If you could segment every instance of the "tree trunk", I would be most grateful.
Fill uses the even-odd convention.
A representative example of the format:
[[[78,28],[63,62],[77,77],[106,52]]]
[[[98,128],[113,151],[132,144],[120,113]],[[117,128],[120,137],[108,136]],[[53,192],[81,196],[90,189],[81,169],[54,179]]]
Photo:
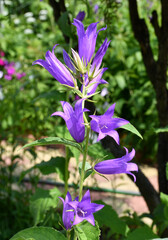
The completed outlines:
[[[162,20],[161,27],[159,27],[157,15],[157,11],[153,11],[151,20],[156,36],[158,40],[158,60],[155,62],[150,44],[150,38],[148,29],[144,19],[140,19],[138,11],[137,2],[136,0],[128,0],[129,4],[129,9],[131,22],[134,35],[138,42],[139,42],[144,63],[148,76],[152,83],[155,91],[156,92],[157,108],[160,125],[159,127],[162,128],[168,126],[168,93],[166,87],[167,72],[168,52],[168,0],[161,0],[162,16]],[[158,151],[157,155],[158,169],[159,191],[168,194],[168,182],[166,178],[166,165],[168,161],[168,133],[164,132],[160,132],[158,138]]]

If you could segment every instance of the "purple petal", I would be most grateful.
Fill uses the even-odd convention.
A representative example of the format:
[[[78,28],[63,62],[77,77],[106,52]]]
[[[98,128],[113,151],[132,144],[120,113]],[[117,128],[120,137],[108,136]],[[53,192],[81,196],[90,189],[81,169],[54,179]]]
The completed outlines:
[[[67,117],[68,118],[72,117],[71,116],[74,112],[73,108],[72,107],[69,103],[65,101],[61,101],[62,106],[65,114]]]
[[[90,192],[91,191],[87,190],[82,199],[82,201],[88,201],[90,204],[91,201]]]
[[[95,120],[91,120],[91,123],[90,121],[92,131],[99,133],[97,132],[99,132],[99,128],[98,124]]]
[[[99,141],[105,137],[107,135],[105,134],[100,131],[98,136],[97,141]]]
[[[100,162],[99,163],[95,165],[94,169],[98,172],[102,174],[113,174],[126,173],[127,171],[127,166],[125,162],[122,162],[116,159],[111,159],[113,160],[107,160]]]
[[[93,214],[91,213],[89,216],[85,217],[85,221],[86,220],[94,226],[95,226],[95,222]]]
[[[62,84],[68,85],[69,86],[74,87],[74,83],[73,76],[71,74],[63,64],[58,60],[54,54],[54,50],[57,45],[56,44],[53,48],[52,53],[49,51],[46,52],[46,57],[45,55],[46,60],[39,59],[32,63],[34,64],[38,64],[42,66],[58,81]]]
[[[74,67],[70,58],[68,54],[64,49],[63,51],[63,57],[64,61],[68,68],[72,70],[74,72],[76,72],[75,67]]]
[[[55,112],[50,116],[59,116],[62,117],[66,122],[67,118],[66,115],[62,112]]]
[[[102,62],[102,60],[105,54],[110,43],[110,42],[111,41],[107,42],[107,37],[97,52],[93,60],[91,70],[92,71],[95,67],[96,65],[96,69],[100,69],[99,68]]]
[[[108,131],[108,135],[112,137],[116,142],[118,145],[120,144],[119,135],[117,131],[113,130],[112,129],[109,133]]]

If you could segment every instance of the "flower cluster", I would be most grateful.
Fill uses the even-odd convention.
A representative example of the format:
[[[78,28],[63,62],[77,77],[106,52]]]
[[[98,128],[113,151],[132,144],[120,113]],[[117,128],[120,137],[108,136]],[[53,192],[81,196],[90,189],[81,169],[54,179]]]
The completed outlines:
[[[92,225],[96,225],[95,224],[93,213],[94,213],[100,210],[104,207],[104,205],[93,203],[91,203],[90,191],[88,190],[83,197],[81,201],[78,201],[79,198],[77,196],[72,202],[72,198],[69,192],[67,194],[65,198],[65,201],[64,199],[60,197],[63,203],[63,213],[62,215],[63,223],[66,229],[67,230],[72,228],[72,226],[78,224],[83,221],[86,220],[92,224]]]
[[[0,51],[0,78],[2,78],[4,74],[4,79],[6,79],[8,81],[12,80],[13,77],[15,77],[19,80],[20,79],[26,75],[25,72],[19,73],[21,72],[17,72],[17,67],[15,62],[8,62],[5,58],[5,53],[2,51]]]
[[[95,49],[97,37],[99,32],[106,29],[106,27],[102,28],[97,32],[97,26],[98,22],[90,24],[86,30],[81,20],[83,18],[83,14],[79,13],[78,19],[74,19],[73,25],[76,26],[78,38],[78,52],[72,49],[72,56],[69,56],[67,52],[63,49],[63,54],[64,64],[58,60],[54,53],[54,50],[57,45],[54,46],[52,52],[48,51],[45,56],[45,60],[41,59],[35,61],[33,64],[38,64],[45,68],[55,79],[63,85],[73,90],[79,100],[76,101],[74,108],[67,102],[61,101],[63,112],[55,112],[50,116],[59,116],[63,118],[71,135],[76,142],[81,143],[86,139],[85,147],[87,145],[89,136],[88,129],[98,133],[97,141],[99,141],[105,137],[110,136],[115,140],[117,144],[120,144],[119,135],[116,129],[124,125],[129,124],[129,121],[119,118],[114,117],[115,104],[112,104],[103,115],[89,115],[90,122],[84,113],[90,111],[84,107],[86,101],[95,94],[97,94],[96,90],[99,84],[103,84],[107,83],[102,77],[107,68],[101,67],[102,61],[110,43],[106,38],[103,43],[95,54]],[[70,193],[67,193],[65,200],[61,198],[64,206],[63,213],[63,222],[66,229],[71,229],[72,226],[77,224],[85,219],[93,225],[94,225],[94,220],[93,213],[101,209],[103,205],[91,203],[89,190],[87,191],[80,202],[81,197],[72,201]],[[129,153],[125,147],[126,153],[123,157],[116,159],[110,159],[97,163],[93,168],[94,171],[101,174],[117,174],[124,173],[131,174],[136,182],[136,178],[132,171],[138,171],[138,166],[134,163],[130,163],[136,153],[134,149]],[[83,167],[83,172],[87,154],[85,151],[85,157]],[[80,176],[82,177],[81,184],[83,184],[84,178],[84,174]],[[87,127],[87,134],[84,133]]]

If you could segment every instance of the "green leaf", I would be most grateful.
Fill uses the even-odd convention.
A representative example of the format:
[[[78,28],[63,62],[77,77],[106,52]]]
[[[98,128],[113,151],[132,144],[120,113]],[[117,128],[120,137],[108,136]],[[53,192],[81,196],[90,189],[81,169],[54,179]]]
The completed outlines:
[[[85,179],[91,174],[92,174],[93,171],[91,165],[87,162],[86,161],[85,168],[85,175],[84,179]],[[81,161],[79,164],[79,172],[81,176],[82,163]]]
[[[19,232],[13,236],[10,240],[58,240],[65,240],[67,239],[63,234],[56,230],[52,228],[48,227],[34,227],[26,229],[25,229]]]
[[[155,129],[155,133],[168,132],[168,126],[165,126],[167,127]]]
[[[120,127],[120,128],[124,129],[133,133],[138,136],[142,139],[144,138],[142,136],[137,129],[130,123],[127,124]]]
[[[91,225],[89,222],[85,221],[83,221],[83,222],[75,226],[75,231],[77,236],[79,240],[99,240],[100,232],[100,230],[97,222],[95,220],[95,226]]]
[[[21,149],[28,147],[39,146],[51,145],[56,144],[62,144],[68,146],[74,147],[78,149],[78,150],[82,152],[82,150],[81,145],[77,143],[63,138],[55,137],[46,137],[48,138],[44,138],[39,140],[34,141],[23,146]]]
[[[43,175],[47,175],[53,173],[58,173],[60,178],[64,181],[65,179],[65,158],[63,157],[53,157],[48,161],[43,161],[40,163],[34,166],[34,168],[38,168],[41,172]]]
[[[157,235],[153,233],[153,231],[147,226],[143,226],[145,227],[138,228],[133,231],[132,232],[128,234],[127,239],[128,240],[139,240],[146,239],[144,240],[151,239],[158,237]],[[143,239],[142,237],[143,235]]]
[[[99,202],[97,200],[97,203],[105,204],[104,208],[94,214],[95,219],[98,221],[100,227],[106,226],[110,228],[112,232],[116,234],[116,233],[121,234],[125,236],[126,236],[128,231],[128,227],[125,222],[122,221],[118,216],[114,209],[110,206],[103,203],[99,201]]]
[[[103,148],[101,143],[99,142],[88,146],[88,155],[94,159],[94,160],[98,159],[96,160],[100,159],[99,160],[103,158],[103,160],[105,160],[114,158],[114,156],[107,150]]]
[[[55,208],[57,206],[59,199],[58,197],[62,195],[61,194],[60,191],[56,188],[55,188],[48,190],[38,188],[33,196],[31,197],[30,202],[30,213],[32,214],[34,221],[34,225],[36,225],[44,220],[46,212],[51,208]]]

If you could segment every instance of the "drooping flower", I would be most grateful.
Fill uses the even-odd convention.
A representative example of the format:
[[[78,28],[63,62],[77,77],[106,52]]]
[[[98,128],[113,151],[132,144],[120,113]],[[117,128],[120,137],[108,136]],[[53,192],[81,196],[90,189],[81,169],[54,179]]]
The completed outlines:
[[[69,205],[74,209],[75,215],[75,219],[73,223],[73,225],[74,225],[78,224],[84,220],[86,220],[92,224],[92,225],[96,225],[95,224],[93,213],[94,213],[100,210],[104,207],[104,205],[93,203],[91,203],[90,191],[88,190],[85,194],[80,202],[79,201],[75,201],[69,202]]]
[[[121,118],[113,118],[115,106],[115,104],[113,104],[113,105],[109,107],[107,111],[102,115],[98,116],[94,115],[90,115],[91,119],[92,117],[91,124],[91,129],[96,132],[99,133],[97,141],[101,140],[102,139],[106,136],[108,135],[112,137],[117,143],[118,145],[119,143],[119,135],[115,129],[120,127],[124,125],[129,123],[130,122],[126,120]]]
[[[55,48],[58,44],[53,47],[52,52],[48,51],[46,53],[46,57],[45,55],[46,60],[40,59],[33,62],[33,65],[38,64],[45,68],[54,78],[62,84],[72,87],[75,87],[76,81],[73,77],[71,73],[68,70],[56,57],[54,53],[54,50]]]
[[[84,26],[82,22],[76,19],[74,19],[73,25],[76,26],[77,30],[78,40],[78,50],[80,58],[87,64],[91,59],[92,58],[95,51],[96,40],[99,32],[106,29],[106,27],[101,29],[98,32],[97,30],[97,26],[98,22],[96,23],[91,23],[88,27],[86,31],[85,32]]]
[[[123,156],[123,157],[115,159],[107,160],[97,163],[94,167],[94,168],[98,173],[105,174],[117,174],[124,173],[132,175],[134,179],[134,183],[136,181],[136,177],[135,176],[131,171],[138,171],[138,167],[137,164],[133,163],[129,163],[129,161],[130,161],[134,158],[135,154],[135,150],[133,148],[132,150],[129,154],[127,148],[125,148],[126,150],[126,155]]]
[[[79,11],[79,13],[77,15],[75,19],[76,19],[82,22],[84,20],[85,16],[85,12],[83,11]]]
[[[83,142],[85,135],[85,128],[83,116],[83,112],[88,111],[86,108],[82,109],[82,105],[83,99],[81,99],[76,102],[74,110],[73,108],[68,102],[62,101],[61,102],[64,112],[56,112],[51,115],[52,116],[58,116],[62,117],[65,121],[68,129],[72,137],[78,142]]]
[[[63,223],[66,229],[66,230],[71,229],[74,219],[74,211],[73,209],[68,203],[72,201],[72,198],[69,192],[67,192],[67,194],[65,198],[65,201],[63,198],[59,197],[62,201],[63,203],[63,212],[62,217]]]

